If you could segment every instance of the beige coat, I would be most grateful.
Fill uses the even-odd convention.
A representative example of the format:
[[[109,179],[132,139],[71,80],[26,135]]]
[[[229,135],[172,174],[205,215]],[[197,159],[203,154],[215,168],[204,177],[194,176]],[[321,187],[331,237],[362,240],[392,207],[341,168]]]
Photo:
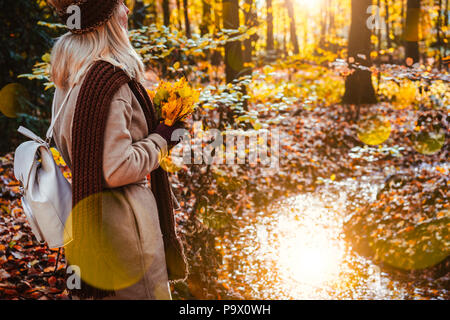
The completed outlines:
[[[146,176],[159,165],[158,158],[159,153],[167,154],[167,143],[159,134],[149,134],[144,114],[138,102],[127,85],[123,85],[112,99],[110,110],[106,124],[103,157],[103,169],[104,177],[108,187],[113,189],[113,195],[103,196],[103,224],[114,236],[113,242],[117,252],[124,263],[123,267],[132,272],[136,277],[137,282],[121,290],[117,290],[115,299],[171,299],[166,267],[162,235],[159,224],[157,208],[154,196],[150,188],[146,186]],[[72,91],[55,124],[54,131],[54,140],[56,145],[67,165],[71,168],[71,160],[72,124],[77,98],[82,81]],[[58,111],[68,91],[57,89],[54,98],[54,109]]]

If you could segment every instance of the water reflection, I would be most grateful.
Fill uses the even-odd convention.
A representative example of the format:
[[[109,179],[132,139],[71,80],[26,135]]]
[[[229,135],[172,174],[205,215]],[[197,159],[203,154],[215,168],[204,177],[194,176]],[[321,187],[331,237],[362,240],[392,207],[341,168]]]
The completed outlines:
[[[376,185],[369,183],[357,185],[352,179],[339,183],[334,183],[320,192],[320,196],[313,194],[305,194],[297,196],[277,205],[268,212],[260,212],[239,234],[226,236],[217,242],[218,249],[222,251],[224,256],[224,266],[220,273],[220,280],[237,289],[245,298],[264,299],[394,299],[421,298],[422,288],[411,288],[409,284],[391,280],[378,266],[354,252],[344,238],[342,230],[347,208],[350,201],[345,190],[358,188],[366,199],[376,196]]]
[[[258,254],[268,260],[272,259],[276,260],[276,271],[280,281],[290,286],[286,290],[296,295],[311,292],[324,285],[331,282],[339,276],[339,267],[342,263],[344,257],[345,249],[338,239],[339,235],[336,231],[339,227],[339,222],[332,217],[321,203],[312,197],[298,197],[288,203],[288,208],[297,208],[302,210],[290,210],[286,211],[280,210],[279,215],[269,223],[273,224],[268,228],[267,224],[258,224],[256,232],[260,247]]]

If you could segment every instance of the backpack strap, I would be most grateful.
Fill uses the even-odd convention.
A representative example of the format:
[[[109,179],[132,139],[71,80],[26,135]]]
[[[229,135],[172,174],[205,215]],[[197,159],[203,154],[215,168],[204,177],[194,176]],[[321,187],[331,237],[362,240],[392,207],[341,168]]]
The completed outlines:
[[[64,99],[58,111],[55,116],[55,103],[56,99],[53,99],[52,108],[52,119],[49,127],[46,134],[46,141],[49,145],[50,144],[53,134],[53,128],[64,106],[68,99],[68,98],[74,87],[73,85],[69,90]]]

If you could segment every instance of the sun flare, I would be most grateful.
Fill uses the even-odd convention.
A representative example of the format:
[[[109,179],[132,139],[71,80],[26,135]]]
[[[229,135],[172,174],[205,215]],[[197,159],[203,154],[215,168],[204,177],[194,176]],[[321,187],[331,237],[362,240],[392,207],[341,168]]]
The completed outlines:
[[[339,275],[339,261],[340,259],[339,248],[333,248],[327,240],[327,237],[316,233],[313,238],[308,238],[302,235],[298,235],[291,239],[292,243],[284,242],[280,249],[280,259],[279,261],[282,273],[297,282],[302,282],[312,286],[316,286],[331,280]]]
[[[322,0],[295,0],[294,2],[294,6],[297,5],[301,8],[314,9],[319,9],[322,4]]]
[[[286,292],[297,292],[299,296],[315,296],[315,290],[326,283],[333,284],[339,280],[345,250],[341,241],[337,241],[339,227],[338,222],[330,220],[329,212],[322,204],[309,197],[303,197],[295,201],[300,201],[302,205],[292,204],[293,208],[300,207],[302,211],[285,212],[279,215],[273,230],[268,231],[263,225],[257,227],[257,237],[260,244],[259,253],[266,258],[275,262],[273,270],[275,277],[282,283]]]
[[[312,286],[317,286],[325,282],[330,281],[337,277],[339,273],[339,264],[343,253],[340,247],[336,246],[331,234],[329,230],[318,227],[315,222],[319,220],[323,212],[313,207],[310,213],[308,213],[307,218],[309,220],[307,224],[301,224],[298,217],[296,218],[284,216],[279,220],[277,231],[283,236],[283,240],[279,244],[279,255],[278,266],[281,277],[290,279],[291,281],[298,282]]]

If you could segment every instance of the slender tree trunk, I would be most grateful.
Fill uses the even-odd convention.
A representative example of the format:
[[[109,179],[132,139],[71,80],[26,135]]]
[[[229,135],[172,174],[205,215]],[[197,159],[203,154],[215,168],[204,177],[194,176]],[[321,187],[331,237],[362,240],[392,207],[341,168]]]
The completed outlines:
[[[241,43],[240,41],[234,41],[225,43],[225,64],[226,78],[227,84],[238,78],[242,75],[243,65],[243,57]],[[239,0],[222,0],[223,6],[223,29],[238,29],[240,25],[239,20]]]
[[[136,0],[133,9],[132,15],[133,19],[132,20],[133,24],[133,28],[138,29],[136,28],[141,28],[144,24],[145,15],[146,15],[145,11],[145,7],[143,1],[141,0]]]
[[[320,14],[321,20],[321,27],[319,37],[319,47],[322,49],[324,49],[325,43],[325,39],[327,30],[326,29],[327,21],[327,17],[328,13],[327,6],[325,1],[322,1],[321,10],[321,16]]]
[[[449,25],[449,0],[446,0],[445,9],[444,13],[445,12],[444,24],[448,29]],[[445,44],[444,51],[444,55],[447,56],[447,51],[449,47],[449,43],[447,41]]]
[[[256,14],[254,9],[253,0],[245,0],[246,8],[247,11],[244,12],[245,25],[249,28],[256,26]],[[244,40],[244,62],[248,63],[252,61],[253,48],[253,44],[252,43],[254,39],[253,35],[248,38],[249,39]]]
[[[210,33],[210,26],[212,25],[212,21],[211,14],[212,7],[210,3],[210,0],[202,0],[202,19],[200,25],[200,32],[201,36],[203,36]],[[209,60],[211,55],[211,49],[207,49],[203,51],[205,60]]]
[[[376,52],[377,50],[377,55],[376,62],[375,63],[379,64],[380,60],[379,53],[381,51],[382,35],[381,28],[377,27],[379,28],[376,28],[377,41]],[[377,7],[380,8],[381,8],[381,0],[377,0]]]
[[[295,54],[299,54],[299,48],[297,36],[296,31],[295,19],[293,6],[292,1],[293,0],[285,0],[285,2],[290,22],[290,36],[293,47],[293,53]]]
[[[391,36],[390,17],[390,5],[389,0],[385,0],[384,2],[385,6],[386,21],[386,35],[387,47],[388,49],[391,48]]]
[[[408,0],[400,0],[402,1],[401,8],[401,21],[402,29],[404,29],[405,23],[405,15],[406,11],[405,6],[406,8],[406,1]]]
[[[303,32],[303,46],[302,50],[304,56],[305,55],[307,54],[308,36],[308,16],[305,17]]]
[[[275,37],[275,35],[279,35],[278,36],[282,34],[285,27],[283,23],[279,22],[282,21],[285,14],[284,10],[277,10],[273,12],[273,16],[274,26],[273,28],[274,32],[274,50],[276,57],[279,57],[282,51],[282,48],[280,49],[282,46],[282,42],[279,37]]]
[[[170,7],[169,0],[164,0],[162,1],[163,15],[163,24],[168,27],[170,24]]]
[[[367,8],[372,4],[372,0],[352,0],[352,17],[348,45],[348,50],[349,62],[367,67],[371,66],[370,56],[371,48],[371,44],[370,40],[371,32],[367,27],[366,23],[370,15],[367,12]],[[377,101],[371,77],[371,72],[367,70],[362,70],[356,67],[353,73],[346,78],[345,87],[345,93],[343,99],[343,103],[356,105],[363,104],[371,104]]]
[[[403,36],[405,43],[405,57],[407,62],[411,62],[408,58],[412,59],[412,63],[419,62],[420,58],[419,53],[419,46],[418,42],[419,38],[419,31],[420,9],[420,0],[407,0],[407,6],[406,21]]]
[[[153,0],[149,3],[148,7],[147,12],[148,10],[148,21],[150,25],[152,24],[156,24],[157,20],[157,0]]]
[[[446,0],[445,9],[445,21],[444,25],[447,26],[449,25],[449,0]]]
[[[335,34],[335,13],[334,9],[332,5],[333,2],[330,0],[328,0],[328,6],[329,18],[328,31],[326,39],[326,44],[329,48],[331,44],[331,48],[332,52],[336,53],[337,52],[334,43],[331,43],[330,39],[332,39]]]
[[[184,12],[185,28],[186,36],[189,38],[191,38],[191,30],[189,17],[188,8],[188,0],[183,0]]]
[[[283,33],[283,42],[281,51],[282,57],[286,58],[288,54],[287,37],[288,29],[287,25],[289,24],[289,19],[286,11],[284,11],[280,14],[282,14],[282,24],[281,22]]]
[[[219,1],[222,1],[220,0],[211,0],[214,1],[214,28],[213,37],[220,29],[220,23],[221,25],[220,16],[218,11],[219,5]],[[220,50],[214,50],[211,57],[211,64],[215,66],[217,66],[221,64],[222,59],[222,55]]]
[[[438,48],[439,59],[438,66],[440,70],[442,66],[442,54],[443,42],[441,39],[441,31],[442,11],[442,0],[439,0],[438,3],[439,8],[438,15],[436,23],[437,44]]]
[[[273,21],[273,13],[272,0],[266,0],[266,5],[267,15],[266,19],[267,23],[267,34],[266,51],[271,52],[273,52],[274,48]]]
[[[202,10],[203,8],[202,15],[202,22],[200,26],[200,31],[202,36],[208,33],[209,33],[209,26],[210,26],[212,22],[211,17],[211,7],[210,0],[202,0]]]
[[[388,49],[392,48],[391,30],[390,11],[390,4],[389,0],[385,0],[386,21],[386,35],[387,47]],[[388,54],[389,62],[392,63],[392,54],[388,52]]]
[[[180,0],[176,0],[177,16],[177,22],[178,28],[180,31],[182,27],[181,16],[181,7]]]

